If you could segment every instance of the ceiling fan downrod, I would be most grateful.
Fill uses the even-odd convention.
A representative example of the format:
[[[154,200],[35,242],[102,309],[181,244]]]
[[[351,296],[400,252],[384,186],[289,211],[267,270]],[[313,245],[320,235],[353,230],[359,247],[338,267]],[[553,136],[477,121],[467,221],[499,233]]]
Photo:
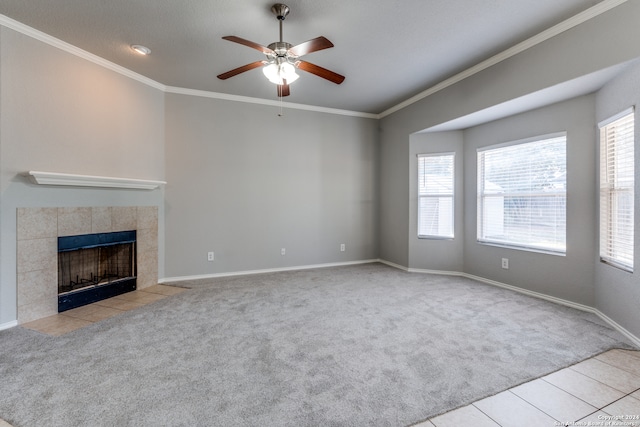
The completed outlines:
[[[274,4],[271,9],[272,13],[276,16],[279,22],[279,42],[275,42],[268,45],[268,48],[273,50],[276,53],[275,58],[278,63],[286,61],[288,51],[292,46],[291,44],[284,42],[283,37],[283,22],[290,11],[290,9],[287,5],[283,4]]]
[[[290,9],[287,5],[283,4],[274,4],[271,9],[272,13],[276,16],[279,22],[279,34],[280,42],[283,43],[283,22],[290,11]]]

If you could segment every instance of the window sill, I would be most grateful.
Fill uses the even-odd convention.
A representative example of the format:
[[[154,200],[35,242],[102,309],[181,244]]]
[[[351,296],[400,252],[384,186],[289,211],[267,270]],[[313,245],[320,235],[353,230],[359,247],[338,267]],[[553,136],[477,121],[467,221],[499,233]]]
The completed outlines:
[[[566,257],[566,251],[564,252],[554,251],[528,247],[522,246],[504,244],[489,242],[477,241],[478,244],[483,245],[490,246],[507,249],[524,251],[529,252],[538,253],[557,256]]]
[[[629,267],[609,260],[603,259],[601,257],[600,261],[601,263],[611,267],[615,268],[624,272],[632,274],[633,272],[633,267]]]
[[[456,237],[440,236],[423,236],[419,235],[416,237],[420,240],[454,240],[455,238]]]

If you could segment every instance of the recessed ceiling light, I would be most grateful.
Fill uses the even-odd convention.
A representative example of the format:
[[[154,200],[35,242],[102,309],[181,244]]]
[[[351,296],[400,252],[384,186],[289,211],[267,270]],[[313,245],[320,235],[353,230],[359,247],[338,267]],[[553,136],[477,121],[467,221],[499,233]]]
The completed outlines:
[[[151,50],[145,46],[134,44],[136,45],[131,45],[131,48],[136,52],[142,55],[149,55],[151,52]]]

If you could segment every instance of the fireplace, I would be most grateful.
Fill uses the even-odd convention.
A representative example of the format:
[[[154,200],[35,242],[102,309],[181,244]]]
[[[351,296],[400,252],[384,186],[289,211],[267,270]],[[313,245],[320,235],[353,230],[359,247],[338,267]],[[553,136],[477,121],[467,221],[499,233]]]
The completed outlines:
[[[58,312],[61,312],[135,290],[136,286],[136,230],[58,237]]]
[[[95,233],[110,233],[136,230],[134,277],[136,281],[135,289],[139,290],[158,284],[158,206],[95,206],[93,207],[39,207],[17,208],[16,252],[17,264],[16,278],[17,286],[17,306],[18,322],[22,324],[57,314],[59,297],[58,282],[58,238],[62,236],[76,236]]]

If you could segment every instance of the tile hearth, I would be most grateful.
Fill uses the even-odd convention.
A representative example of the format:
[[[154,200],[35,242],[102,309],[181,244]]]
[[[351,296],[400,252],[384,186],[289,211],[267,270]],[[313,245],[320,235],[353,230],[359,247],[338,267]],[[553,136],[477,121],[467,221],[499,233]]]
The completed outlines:
[[[157,284],[158,272],[158,208],[154,206],[118,206],[120,207],[17,208],[17,266],[18,322],[22,324],[55,315],[58,311],[58,293],[57,238],[63,236],[137,230],[137,289],[140,290]]]
[[[50,316],[22,324],[21,326],[30,329],[53,336],[59,336],[92,324],[157,301],[188,290],[189,289],[156,284],[142,290],[138,290],[107,299]]]

